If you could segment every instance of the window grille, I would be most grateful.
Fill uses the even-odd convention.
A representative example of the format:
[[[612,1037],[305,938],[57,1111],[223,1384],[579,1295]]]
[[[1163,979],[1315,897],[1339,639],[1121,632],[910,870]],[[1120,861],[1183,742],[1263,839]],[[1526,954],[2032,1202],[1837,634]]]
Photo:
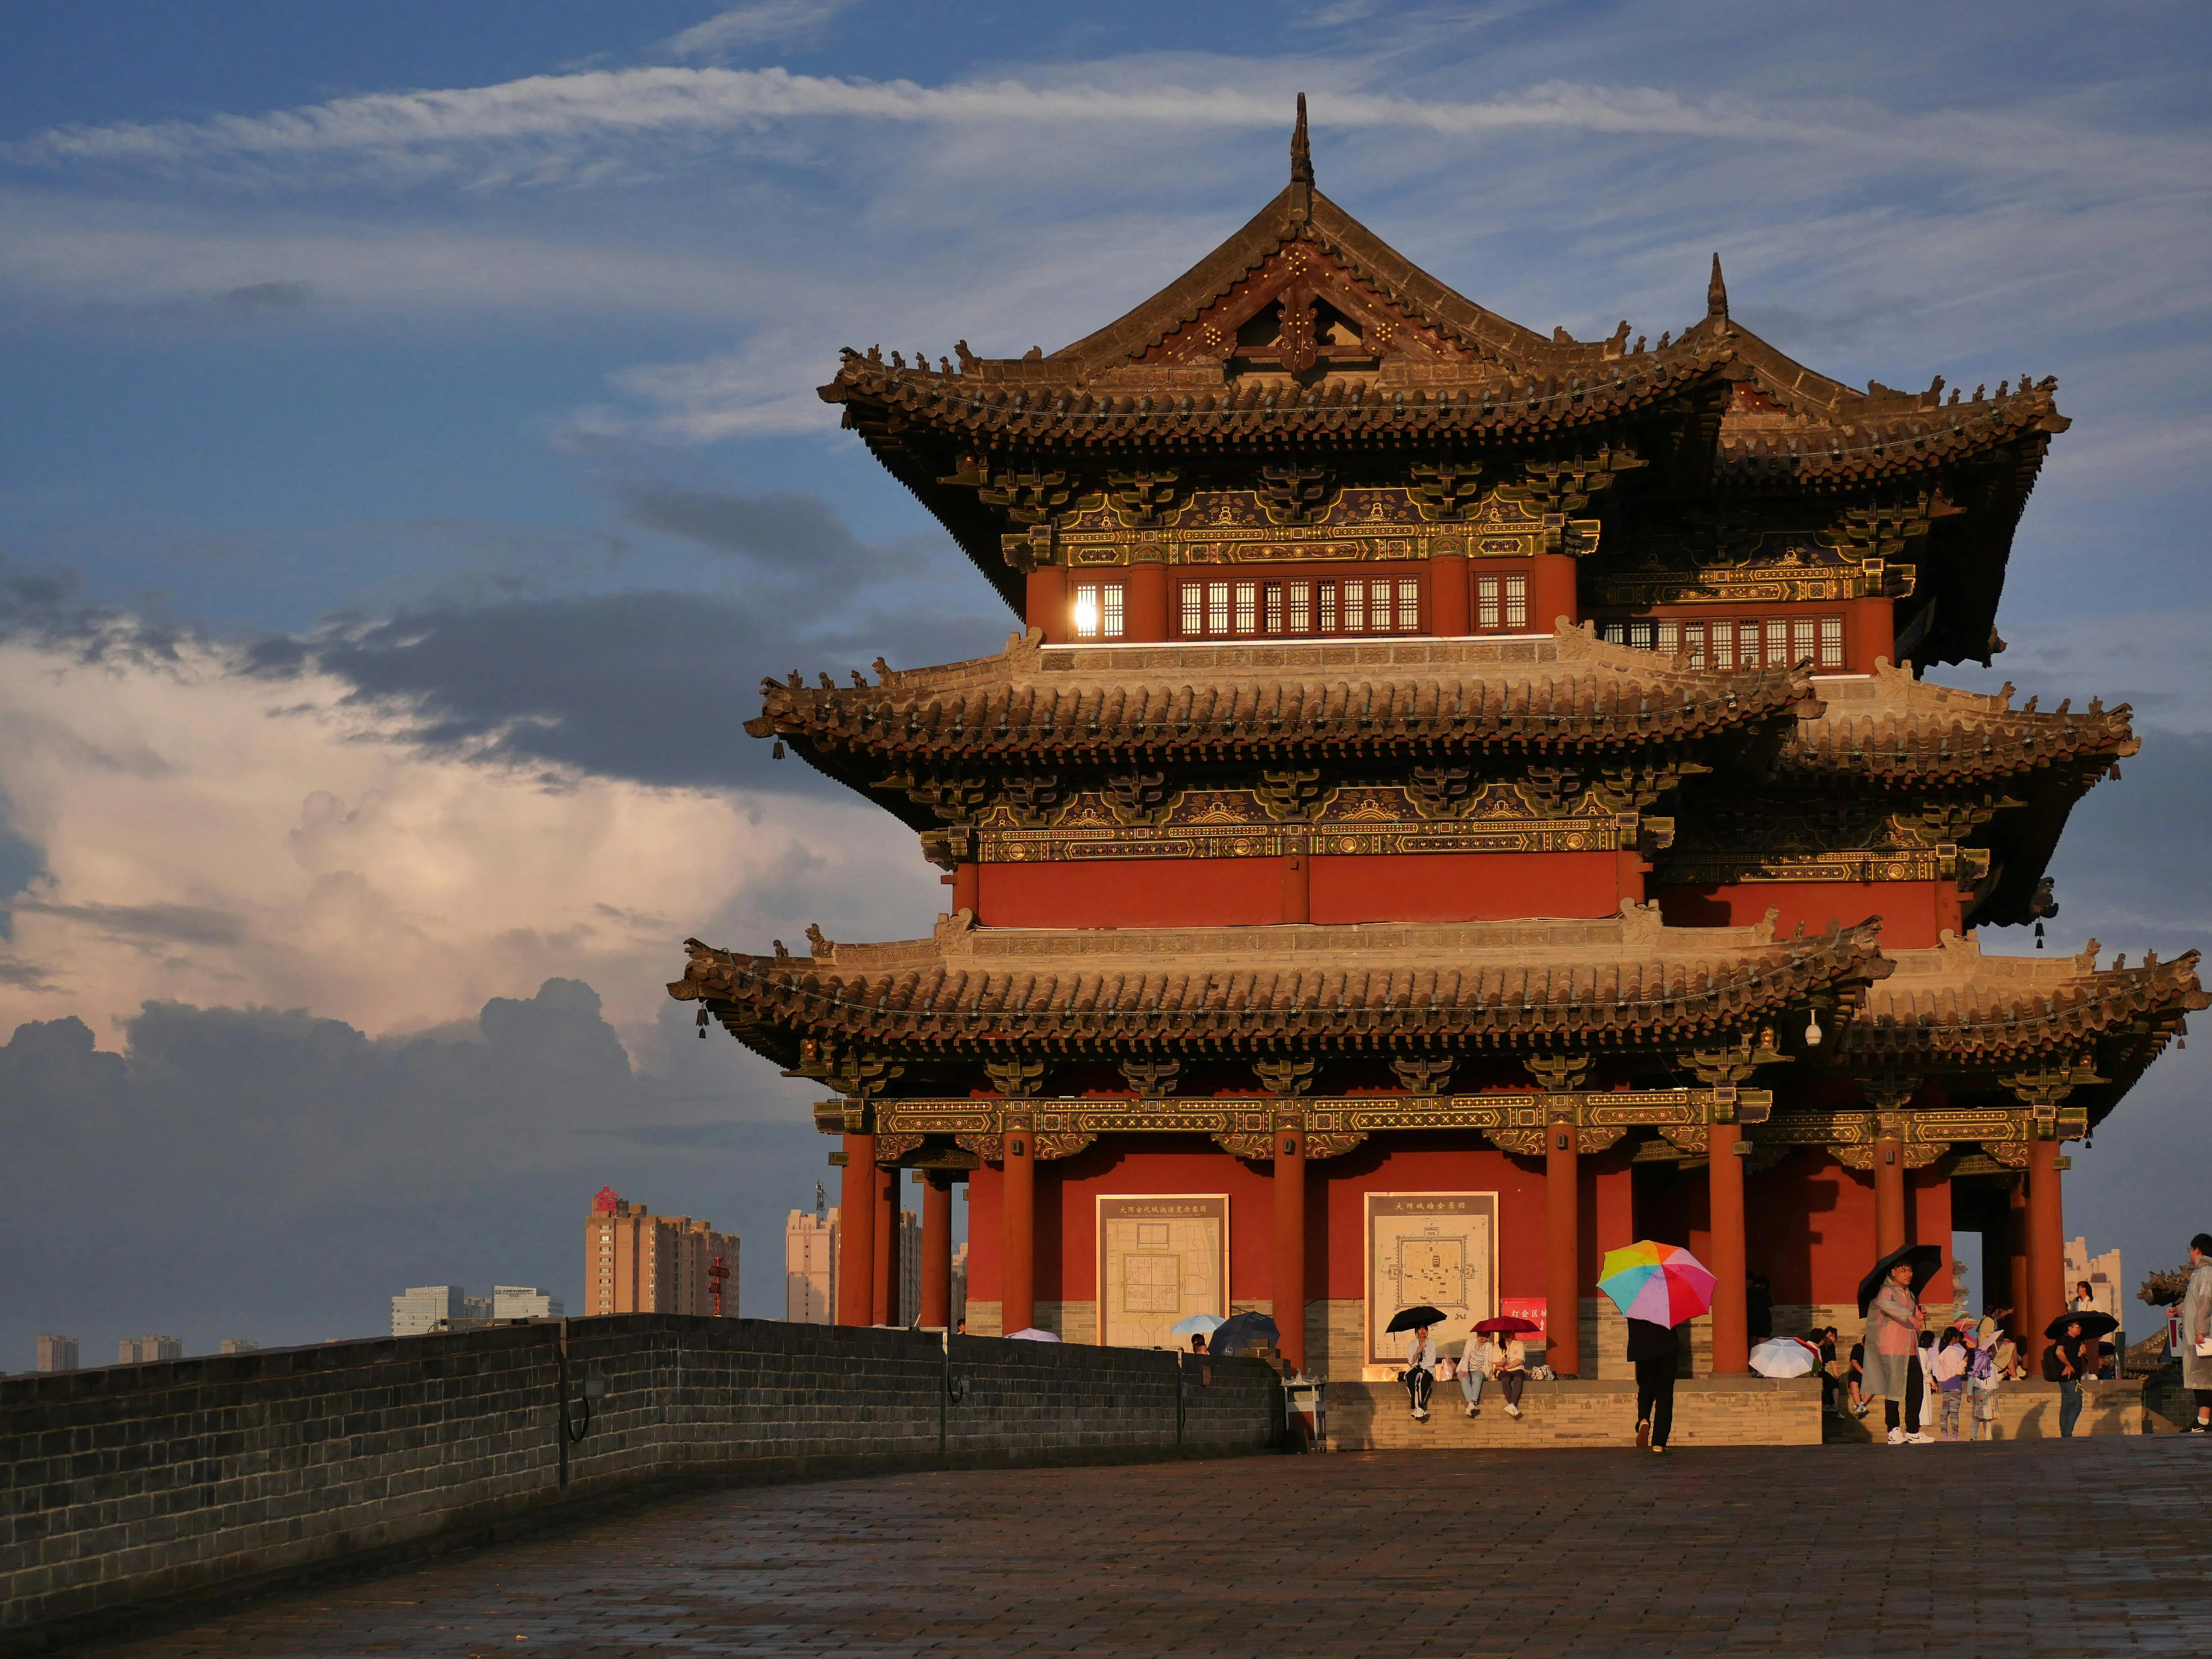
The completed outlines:
[[[1257,583],[1249,580],[1235,583],[1235,631],[1242,635],[1255,632]]]
[[[1229,631],[1230,585],[1225,581],[1206,583],[1206,633],[1212,635],[1226,635]]]
[[[1190,582],[1181,588],[1181,631],[1185,637],[1202,636],[1205,632],[1205,595],[1202,583]]]
[[[1279,635],[1284,631],[1285,620],[1285,592],[1284,583],[1270,581],[1264,585],[1262,597],[1263,603],[1262,617],[1264,631],[1270,635]]]
[[[1400,577],[1397,580],[1397,615],[1396,631],[1407,634],[1418,633],[1419,629],[1419,585],[1417,579]]]
[[[1338,585],[1335,581],[1322,581],[1317,586],[1317,631],[1324,635],[1339,632]]]
[[[1289,605],[1288,629],[1293,634],[1305,634],[1312,629],[1311,588],[1307,582],[1294,582],[1289,585]]]
[[[1366,627],[1366,583],[1355,580],[1343,583],[1343,631],[1349,633],[1364,632]]]
[[[1688,667],[1727,672],[1792,666],[1808,660],[1820,671],[1840,671],[1845,665],[1844,620],[1839,615],[1686,622],[1672,618],[1609,620],[1598,624],[1601,636],[1610,642],[1683,658]],[[1479,609],[1483,626],[1492,626],[1487,608]],[[1487,604],[1479,587],[1479,605]]]
[[[1073,613],[1075,635],[1079,639],[1119,639],[1124,634],[1124,589],[1121,583],[1081,583],[1075,589]]]

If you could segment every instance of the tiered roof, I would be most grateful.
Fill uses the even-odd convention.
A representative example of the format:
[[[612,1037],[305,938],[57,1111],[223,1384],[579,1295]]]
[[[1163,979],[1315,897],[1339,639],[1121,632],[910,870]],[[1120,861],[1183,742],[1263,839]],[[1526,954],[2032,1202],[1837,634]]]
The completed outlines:
[[[1585,629],[1565,626],[1552,637],[1128,647],[1044,647],[1036,635],[1013,637],[999,656],[912,671],[883,670],[879,684],[842,687],[765,681],[763,714],[746,725],[752,736],[783,738],[823,770],[865,789],[888,762],[988,767],[1068,763],[1093,765],[1248,759],[1468,757],[1606,758],[1706,739],[1811,708],[1807,670],[1773,670],[1735,676],[1692,670],[1653,653],[1603,643]]]
[[[822,945],[811,958],[746,956],[686,941],[691,961],[671,995],[704,1003],[744,1043],[790,1066],[805,1042],[856,1045],[896,1056],[992,1059],[1018,1054],[1392,1052],[1425,1048],[1456,1050],[1638,1049],[1705,1042],[1753,1030],[1816,996],[1847,1006],[1884,972],[1875,924],[1778,940],[1771,927],[1674,928],[1662,924],[1656,907],[1626,904],[1621,915],[1596,921],[1518,923],[1295,925],[1228,928],[975,929],[963,911],[925,940],[865,945]]]
[[[2010,538],[2051,437],[2067,428],[2049,378],[1944,400],[1941,375],[1922,392],[1851,387],[1807,368],[1733,319],[1717,255],[1703,318],[1652,348],[1622,327],[1602,342],[1541,334],[1489,311],[1415,265],[1314,186],[1301,101],[1291,183],[1252,219],[1181,277],[1112,324],[1050,355],[983,359],[960,347],[960,364],[851,351],[820,394],[944,522],[1012,604],[1019,605],[1018,577],[1002,561],[999,525],[954,478],[959,458],[981,454],[1018,472],[1091,465],[1130,468],[1216,459],[1500,451],[1587,452],[1631,439],[1646,457],[1668,460],[1675,481],[1735,496],[1938,489],[1977,519],[1923,653],[1928,661],[1984,659]],[[1279,305],[1293,321],[1276,340],[1252,348],[1239,339]],[[1311,335],[1317,306],[1334,319],[1330,340]]]
[[[2197,951],[2161,963],[2154,954],[2132,969],[2121,959],[2100,969],[2095,941],[2075,957],[1987,957],[1975,938],[1948,935],[1937,947],[1892,952],[1896,972],[1871,987],[1858,1015],[1842,1033],[1840,1054],[1856,1067],[1907,1073],[1960,1067],[2001,1072],[2033,1071],[2059,1064],[2094,1061],[2099,1073],[2088,1096],[2093,1110],[2118,1098],[2171,1039],[2185,1031],[2185,1013],[2212,1006],[2196,975]]]

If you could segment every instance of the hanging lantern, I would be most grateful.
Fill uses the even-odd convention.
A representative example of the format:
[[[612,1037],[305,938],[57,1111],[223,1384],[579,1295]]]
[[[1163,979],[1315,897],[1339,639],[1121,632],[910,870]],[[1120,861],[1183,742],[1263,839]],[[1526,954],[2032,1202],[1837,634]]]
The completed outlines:
[[[1823,1039],[1823,1033],[1817,1018],[1817,1010],[1810,1012],[1805,1034],[1805,1040],[1808,1047],[1818,1047]]]

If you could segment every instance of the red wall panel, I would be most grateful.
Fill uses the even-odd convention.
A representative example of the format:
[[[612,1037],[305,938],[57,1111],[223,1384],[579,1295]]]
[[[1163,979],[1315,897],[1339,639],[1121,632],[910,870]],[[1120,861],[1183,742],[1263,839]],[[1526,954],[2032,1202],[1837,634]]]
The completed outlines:
[[[978,924],[994,927],[1073,927],[1272,925],[1282,921],[1283,860],[1274,858],[1221,859],[1119,860],[1092,862],[991,863],[980,866]]]
[[[1818,884],[1779,882],[1734,884],[1661,885],[1653,890],[1668,924],[1680,927],[1741,926],[1758,923],[1770,906],[1778,908],[1778,931],[1786,936],[1802,920],[1810,933],[1825,933],[1832,920],[1849,927],[1877,915],[1882,919],[1881,942],[1891,949],[1925,948],[1939,944],[1942,929],[1960,929],[1959,901],[1954,885],[1942,882]]]
[[[1317,854],[1311,859],[1310,911],[1314,923],[1389,921],[1515,920],[1535,917],[1593,917],[1616,915],[1621,897],[1621,860],[1615,852],[1542,854]]]

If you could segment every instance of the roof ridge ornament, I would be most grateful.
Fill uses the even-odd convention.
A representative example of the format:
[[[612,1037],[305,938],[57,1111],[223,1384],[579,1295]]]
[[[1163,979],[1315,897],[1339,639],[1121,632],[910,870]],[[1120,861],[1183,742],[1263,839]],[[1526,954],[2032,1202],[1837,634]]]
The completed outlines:
[[[1729,318],[1729,303],[1719,253],[1716,251],[1712,258],[1711,272],[1708,289],[1708,317],[1725,322]]]
[[[1310,220],[1315,179],[1312,162],[1305,93],[1297,94],[1297,112],[1291,143],[1291,170],[1290,181],[1292,213],[1301,223]]]

